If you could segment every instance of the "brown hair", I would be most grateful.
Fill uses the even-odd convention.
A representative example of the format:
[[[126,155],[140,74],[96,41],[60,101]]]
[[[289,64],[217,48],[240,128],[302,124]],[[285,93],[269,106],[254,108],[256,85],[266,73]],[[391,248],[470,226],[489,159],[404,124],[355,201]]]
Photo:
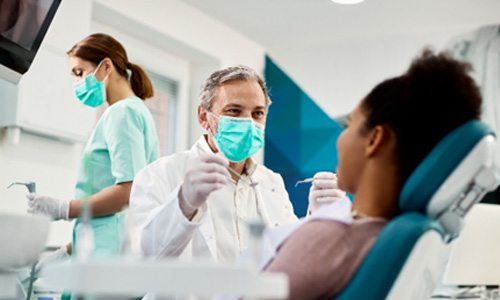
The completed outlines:
[[[139,66],[129,62],[125,49],[117,40],[106,34],[100,33],[96,33],[87,37],[73,46],[67,53],[70,56],[74,56],[91,62],[96,65],[102,61],[106,57],[110,58],[117,72],[123,77],[130,80],[131,88],[136,95],[143,100],[152,97],[154,93],[151,81],[143,69]],[[130,79],[127,72],[128,68],[131,72]]]

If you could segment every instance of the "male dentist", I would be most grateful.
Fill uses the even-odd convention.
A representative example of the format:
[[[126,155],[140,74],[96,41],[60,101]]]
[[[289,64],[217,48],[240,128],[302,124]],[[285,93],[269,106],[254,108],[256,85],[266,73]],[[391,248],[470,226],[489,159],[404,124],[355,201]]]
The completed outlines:
[[[264,147],[264,130],[270,100],[264,80],[251,68],[244,66],[235,66],[216,71],[207,78],[200,95],[201,101],[197,112],[199,124],[207,131],[189,150],[161,158],[145,168],[135,177],[132,189],[130,203],[141,226],[141,247],[145,256],[154,257],[174,256],[189,260],[195,257],[207,257],[219,262],[233,262],[248,246],[249,234],[246,221],[259,217],[269,226],[277,226],[297,220],[280,175],[255,162],[251,156]],[[316,176],[309,196],[310,208],[314,209],[320,203],[332,201],[345,194],[337,189],[336,177],[331,173],[320,172]]]

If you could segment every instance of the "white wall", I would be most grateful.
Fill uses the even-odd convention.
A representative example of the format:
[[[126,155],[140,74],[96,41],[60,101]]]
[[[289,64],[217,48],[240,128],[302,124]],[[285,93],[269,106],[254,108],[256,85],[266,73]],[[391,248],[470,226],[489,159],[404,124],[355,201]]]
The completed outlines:
[[[310,45],[299,45],[295,48],[288,51],[279,51],[270,53],[272,57],[312,98],[330,117],[336,117],[350,112],[361,98],[365,96],[375,85],[385,79],[399,74],[405,71],[413,57],[415,57],[424,46],[429,46],[440,51],[453,37],[469,32],[480,24],[460,27],[446,28],[435,30],[430,29],[424,32],[410,32],[403,34],[397,34],[385,35],[381,33],[377,35],[339,39],[332,47],[314,47]],[[298,57],[308,57],[307,61],[298,59]]]
[[[95,2],[112,9],[121,14],[169,37],[179,44],[192,48],[192,51],[197,51],[213,57],[219,60],[221,66],[228,66],[234,64],[244,63],[258,69],[262,69],[263,63],[262,56],[264,49],[259,45],[220,22],[177,0],[145,0],[141,1],[127,0],[95,0]]]
[[[500,22],[500,1],[494,0],[404,0],[368,0],[356,5],[341,5],[328,0],[309,1],[299,0],[261,0],[245,1],[223,0],[183,0],[191,5],[225,22],[264,46],[270,55],[292,79],[296,81],[330,116],[338,116],[349,112],[359,100],[378,82],[405,69],[409,64],[410,60],[426,44],[434,45],[439,48],[452,37],[480,26]]]

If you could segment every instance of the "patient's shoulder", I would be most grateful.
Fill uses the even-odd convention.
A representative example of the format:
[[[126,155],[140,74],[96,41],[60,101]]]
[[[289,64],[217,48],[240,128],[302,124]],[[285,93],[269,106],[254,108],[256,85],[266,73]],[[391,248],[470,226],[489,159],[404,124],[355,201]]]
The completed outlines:
[[[348,238],[352,240],[357,240],[358,243],[362,243],[366,241],[366,239],[376,237],[384,226],[387,224],[387,220],[382,218],[368,217],[358,219],[354,219],[353,223],[349,225],[348,232]]]
[[[330,220],[313,220],[305,223],[283,244],[275,258],[268,267],[267,271],[284,272],[288,274],[290,281],[290,299],[304,299],[314,294],[317,298],[330,298],[341,290],[352,277],[374,242],[385,221],[381,219],[368,219],[356,220],[351,224]]]

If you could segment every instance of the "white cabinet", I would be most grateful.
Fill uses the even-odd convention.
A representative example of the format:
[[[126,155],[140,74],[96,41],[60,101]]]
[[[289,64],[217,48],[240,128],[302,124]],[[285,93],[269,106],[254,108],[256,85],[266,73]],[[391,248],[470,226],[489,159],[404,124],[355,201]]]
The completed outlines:
[[[68,66],[68,60],[66,52],[71,46],[89,33],[91,17],[91,1],[66,0],[61,2],[60,6],[46,36],[28,72],[24,74],[17,86],[0,79],[0,127],[20,128],[25,131],[66,141],[83,142],[87,139],[95,122],[95,111],[77,102],[73,94],[73,83]]]

